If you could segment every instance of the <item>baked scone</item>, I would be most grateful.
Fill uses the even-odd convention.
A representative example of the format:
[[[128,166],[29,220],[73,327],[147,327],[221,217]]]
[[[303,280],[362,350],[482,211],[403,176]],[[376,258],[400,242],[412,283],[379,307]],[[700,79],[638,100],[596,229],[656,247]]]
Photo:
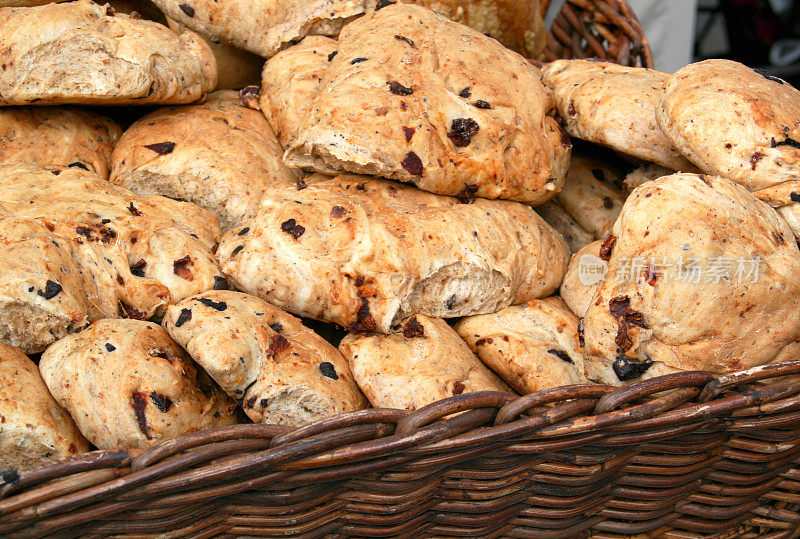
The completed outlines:
[[[551,200],[542,205],[536,207],[535,210],[547,223],[564,237],[569,247],[571,254],[576,252],[594,240],[593,235],[585,230],[567,211],[555,201]]]
[[[363,409],[369,405],[356,384],[348,364],[339,351],[296,318],[256,297],[234,291],[211,291],[183,301],[168,308],[163,324],[168,332],[229,395],[241,403],[246,414],[255,422],[291,425],[300,425],[320,420],[332,415]]]
[[[635,188],[644,183],[664,176],[672,175],[675,172],[671,170],[654,163],[648,163],[640,166],[631,172],[623,179],[622,184],[623,192],[625,196],[629,195]]]
[[[542,84],[540,71],[525,59],[500,45],[497,41],[418,6],[395,3],[348,24],[341,33],[336,54],[324,75],[320,92],[303,127],[287,149],[285,160],[290,165],[328,173],[347,172],[374,175],[413,183],[423,190],[446,195],[514,200],[536,205],[552,198],[562,184],[568,166],[571,144],[553,116],[555,109],[552,93]]]
[[[44,165],[70,166],[90,171],[103,178],[108,178],[112,151],[121,134],[121,129],[112,120],[85,110],[65,107],[0,107],[0,165],[13,162],[22,163],[36,167]]]
[[[258,111],[242,106],[236,91],[222,91],[211,94],[203,103],[187,106],[163,108],[145,116],[127,129],[113,152],[111,182],[143,195],[159,194],[192,202],[216,214],[224,231],[254,216],[265,189],[274,185],[295,185],[303,177],[299,170],[289,168],[282,162],[283,150],[264,116]]]
[[[573,254],[561,285],[559,294],[571,311],[580,318],[584,317],[597,292],[601,283],[606,278],[607,261],[600,257],[604,246],[612,245],[615,240],[613,238],[607,242],[600,240],[588,244]],[[603,256],[609,255],[606,251]]]
[[[87,0],[25,8],[0,8],[0,64],[7,66],[0,71],[0,105],[49,104],[114,104],[185,103],[196,101],[216,86],[216,64],[211,50],[198,35],[188,32],[178,36],[167,28],[154,22],[114,13],[112,9]]]
[[[377,0],[153,0],[171,18],[209,38],[214,38],[268,59],[284,48],[308,35],[320,35],[337,36],[345,24],[376,5]]]
[[[402,0],[403,3],[412,3],[426,7],[454,21],[471,27],[479,32],[495,38],[508,48],[527,58],[541,59],[547,43],[547,30],[544,24],[539,0]]]
[[[454,328],[479,358],[518,392],[525,394],[564,385],[588,383],[583,374],[583,354],[579,336],[579,320],[559,298],[553,297],[542,300],[532,300],[522,305],[509,307],[496,313],[467,317],[458,322]]]
[[[800,91],[780,79],[762,74],[734,61],[719,59],[692,64],[678,71],[669,79],[658,113],[661,128],[677,147],[704,172],[728,178],[747,188],[775,208],[788,222],[796,237],[800,239],[800,127]]]
[[[159,197],[141,197],[78,168],[51,168],[35,170],[10,165],[0,167],[0,313],[0,340],[19,347],[26,353],[38,352],[54,341],[100,318],[120,317],[146,319],[162,313],[167,304],[210,289],[227,285],[211,250],[221,234],[214,216],[194,205]]]
[[[396,333],[388,334],[348,334],[340,344],[339,349],[348,360],[356,380],[372,405],[377,408],[389,408],[414,410],[434,402],[460,394],[481,391],[501,391],[510,392],[510,388],[478,359],[454,330],[442,319],[416,315],[404,321]]]
[[[51,396],[41,377],[37,366],[24,354],[16,348],[0,343],[0,472],[25,470],[88,451],[88,443],[80,433],[67,412],[59,406]]]
[[[275,55],[264,64],[259,102],[261,110],[268,120],[282,145],[286,148],[296,138],[311,112],[316,98],[320,91],[324,74],[331,62],[337,54],[337,41],[323,36],[309,36],[299,43]]]
[[[544,66],[542,70],[544,82],[553,90],[559,113],[565,122],[567,132],[572,136],[604,145],[637,158],[657,163],[673,170],[692,172],[696,170],[672,144],[662,132],[656,119],[656,110],[669,75],[657,71],[592,60],[558,60]]]
[[[611,169],[597,160],[582,156],[573,156],[564,185],[557,196],[558,203],[586,230],[592,234],[595,239],[605,238],[610,232],[622,208],[624,198],[621,192],[611,183],[614,173]]]
[[[778,214],[742,187],[724,178],[690,174],[676,174],[642,184],[632,193],[614,227],[612,239],[605,247],[610,272],[599,288],[584,317],[586,375],[590,379],[610,384],[624,384],[678,369],[726,372],[742,370],[770,362],[800,336],[800,280],[800,253],[790,229]]]
[[[551,295],[560,283],[568,261],[568,248],[561,235],[548,226],[530,207],[517,203],[479,199],[470,204],[418,190],[410,186],[361,176],[345,175],[334,178],[317,175],[308,178],[306,188],[274,188],[267,193],[255,218],[225,234],[217,252],[222,269],[238,287],[294,314],[338,324],[351,331],[389,332],[394,325],[413,314],[450,318],[494,311],[532,299]]]
[[[215,88],[219,90],[240,89],[247,86],[260,84],[260,75],[264,62],[263,58],[244,50],[220,42],[216,39],[212,40],[206,38],[207,43],[215,56],[217,69],[217,83]],[[167,23],[171,29],[180,35],[188,30],[186,26],[171,19],[167,19]]]
[[[800,92],[782,80],[763,75],[739,63],[730,60],[716,59],[691,64],[681,69],[669,78],[658,111],[658,119],[662,130],[678,149],[706,173],[729,178],[754,192],[788,181],[796,181],[800,172]]]
[[[58,402],[69,411],[84,436],[100,449],[111,450],[142,449],[194,431],[236,424],[236,404],[227,397],[169,336],[162,327],[152,322],[107,319],[96,322],[80,333],[68,336],[51,345],[41,357],[40,370],[49,390]]]

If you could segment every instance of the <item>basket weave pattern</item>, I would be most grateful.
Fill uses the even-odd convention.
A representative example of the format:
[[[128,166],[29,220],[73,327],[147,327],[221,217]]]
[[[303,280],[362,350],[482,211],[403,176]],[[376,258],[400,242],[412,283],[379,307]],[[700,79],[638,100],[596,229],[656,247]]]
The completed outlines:
[[[623,0],[567,0],[552,24],[545,54],[546,62],[564,58],[596,58],[628,66],[653,68],[653,59],[651,50],[640,25],[628,4]]]
[[[267,425],[240,425],[187,436],[139,453],[97,452],[6,479],[0,486],[0,535],[37,537],[49,534],[99,536],[172,532],[175,536],[256,535],[360,536],[381,537],[388,535],[522,537],[610,537],[624,533],[679,538],[715,534],[720,537],[797,537],[800,520],[800,361],[766,366],[726,376],[697,372],[668,375],[621,389],[598,385],[568,386],[521,397],[491,392],[461,395],[412,412],[376,409],[350,413],[299,429]]]

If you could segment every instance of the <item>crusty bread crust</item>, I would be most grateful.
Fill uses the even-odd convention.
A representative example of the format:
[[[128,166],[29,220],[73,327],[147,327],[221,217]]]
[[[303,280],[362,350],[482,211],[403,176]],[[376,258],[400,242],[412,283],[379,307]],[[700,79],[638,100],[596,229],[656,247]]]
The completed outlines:
[[[295,185],[302,177],[301,171],[287,167],[282,160],[283,150],[263,115],[258,111],[241,106],[237,91],[222,91],[210,94],[204,102],[188,106],[162,108],[142,118],[127,129],[114,150],[111,182],[143,195],[157,194],[192,202],[216,215],[223,230],[237,226],[254,216],[265,190],[273,185]],[[158,154],[149,147],[167,142],[172,145],[168,153]]]
[[[418,6],[395,3],[346,25],[338,41],[338,53],[332,57],[313,107],[297,137],[292,140],[285,157],[287,164],[327,173],[348,172],[378,176],[413,183],[421,189],[443,195],[513,200],[535,205],[551,199],[562,185],[569,161],[571,145],[554,118],[555,108],[552,93],[542,84],[540,71],[519,55],[503,47],[497,41]]]
[[[50,394],[42,379],[37,366],[24,354],[16,348],[0,343],[0,429],[0,472],[10,469],[25,470],[88,451],[90,447],[66,411],[57,404]]]
[[[217,252],[223,270],[239,288],[293,313],[338,324],[346,328],[387,332],[401,320],[416,313],[449,318],[496,311],[509,305],[552,294],[560,283],[569,258],[566,242],[529,207],[518,203],[477,199],[471,205],[385,180],[349,175],[334,178],[318,175],[308,178],[306,186],[269,190],[256,217],[225,235]]]
[[[54,341],[100,318],[123,317],[146,319],[162,314],[167,304],[215,287],[226,282],[211,251],[221,232],[214,216],[194,205],[159,197],[140,197],[79,168],[49,168],[32,170],[22,165],[0,166],[0,312],[0,340],[19,347],[26,353],[39,352]]]
[[[566,123],[566,130],[571,136],[605,145],[623,153],[676,170],[694,172],[695,168],[673,145],[671,141],[662,133],[656,120],[656,108],[660,101],[668,75],[657,71],[618,65],[613,63],[587,60],[558,60],[543,67],[544,82],[553,90],[559,113]]]
[[[195,101],[213,89],[216,84],[216,65],[210,47],[197,35],[189,31],[179,36],[166,27],[154,22],[119,14],[89,0],[79,0],[74,2],[23,8],[0,8],[0,62],[4,67],[0,72],[0,105],[185,103]]]
[[[349,365],[336,348],[302,324],[300,320],[256,297],[234,291],[210,291],[169,307],[163,323],[168,332],[229,395],[240,402],[245,412],[253,421],[275,424],[300,425],[320,420],[332,415],[353,411],[367,407],[367,402],[354,381]]]
[[[191,360],[160,326],[152,322],[107,319],[99,321],[80,333],[68,336],[55,343],[41,356],[40,369],[47,386],[57,401],[69,411],[83,434],[98,448],[109,450],[141,449],[192,432],[236,423],[236,406]]]
[[[119,126],[109,119],[82,109],[67,107],[0,107],[0,164],[23,163],[35,168],[47,165],[68,166],[86,169],[105,179],[109,176],[111,156],[114,147],[122,132]]]
[[[356,380],[373,406],[413,410],[455,395],[479,391],[510,391],[509,387],[477,358],[462,339],[444,320],[418,315],[404,321],[398,331],[389,335],[373,334],[348,334],[338,346],[350,363]]]

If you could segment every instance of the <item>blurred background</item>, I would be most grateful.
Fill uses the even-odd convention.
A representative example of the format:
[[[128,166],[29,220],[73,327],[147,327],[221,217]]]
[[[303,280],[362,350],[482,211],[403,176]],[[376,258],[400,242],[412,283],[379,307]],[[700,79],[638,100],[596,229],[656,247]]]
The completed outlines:
[[[628,0],[640,21],[651,44],[657,69],[671,73],[693,61],[709,58],[727,58],[739,61],[751,67],[762,69],[797,86],[800,81],[800,0]],[[554,0],[548,13],[551,14],[555,4],[564,3]]]

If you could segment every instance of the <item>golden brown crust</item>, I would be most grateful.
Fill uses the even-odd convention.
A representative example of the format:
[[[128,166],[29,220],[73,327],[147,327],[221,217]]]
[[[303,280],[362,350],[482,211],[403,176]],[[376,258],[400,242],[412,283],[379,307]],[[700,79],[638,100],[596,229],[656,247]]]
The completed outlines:
[[[89,446],[66,411],[57,404],[48,391],[35,364],[24,354],[16,348],[0,343],[0,472],[11,469],[24,470],[88,451]]]
[[[367,408],[367,402],[356,385],[348,363],[337,349],[302,324],[300,320],[254,296],[232,291],[210,291],[169,307],[163,323],[170,334],[230,396],[238,400],[252,421],[276,424],[300,425],[323,419],[328,416]]]
[[[524,394],[564,385],[585,383],[582,347],[580,343],[577,318],[559,298],[552,297],[542,300],[532,300],[523,305],[510,307],[496,313],[463,318],[454,328],[483,362],[512,386],[515,390]]]
[[[7,67],[0,71],[0,105],[43,104],[118,104],[185,103],[195,101],[215,87],[216,81],[216,66],[212,52],[198,35],[188,32],[179,36],[156,22],[132,18],[124,14],[114,14],[104,6],[85,0],[73,2],[25,8],[0,8],[0,63]]]
[[[216,214],[224,231],[254,216],[265,190],[274,185],[294,185],[302,178],[301,171],[284,166],[282,159],[283,150],[262,114],[241,105],[236,91],[222,91],[211,94],[203,103],[187,106],[162,108],[142,118],[127,129],[114,150],[111,182],[143,195],[159,194],[192,202]],[[163,154],[156,150],[169,143],[169,151]]]
[[[320,91],[324,74],[337,51],[337,41],[321,36],[309,36],[299,43],[277,54],[266,62],[262,74],[262,86],[259,101],[261,109],[284,147],[288,147],[298,135],[313,108],[315,100]]]
[[[547,297],[559,286],[568,261],[568,249],[562,237],[545,223],[531,208],[518,203],[477,199],[471,204],[461,204],[455,199],[427,193],[402,184],[360,176],[345,175],[333,179],[318,174],[307,179],[307,187],[274,189],[268,193],[256,218],[225,234],[217,253],[224,271],[239,287],[293,313],[338,324],[357,330],[389,331],[400,320],[416,313],[450,318],[493,311],[539,297]]]
[[[146,448],[187,433],[236,423],[236,407],[191,360],[160,326],[154,323],[132,320],[100,320],[80,333],[66,337],[52,345],[42,356],[40,367],[45,382],[53,395],[71,414],[83,434],[99,449],[114,450]]]
[[[209,213],[193,205],[159,197],[140,197],[80,169],[51,167],[34,171],[21,166],[0,166],[0,308],[5,316],[0,317],[0,339],[31,353],[40,351],[53,341],[98,319],[119,316],[144,319],[162,313],[167,304],[212,288],[225,281],[211,251],[220,234],[216,219]]]
[[[553,89],[559,113],[565,121],[568,133],[572,136],[605,145],[623,153],[676,170],[692,172],[696,170],[662,133],[656,120],[656,109],[668,78],[668,74],[646,69],[623,66],[606,62],[583,60],[559,60],[544,66],[542,73],[546,84]]]
[[[340,344],[340,349],[349,362],[356,380],[374,407],[413,410],[434,402],[456,395],[479,391],[510,391],[508,386],[478,360],[458,334],[442,319],[417,315],[404,321],[397,332],[387,335],[350,333]]]
[[[800,172],[800,92],[785,82],[760,74],[741,64],[728,60],[708,60],[687,66],[670,77],[658,109],[658,118],[662,130],[682,152],[704,172],[728,178],[754,191],[797,179]]]
[[[588,377],[608,383],[628,383],[673,369],[730,372],[768,363],[800,335],[800,304],[797,300],[800,289],[800,253],[789,228],[776,212],[738,185],[724,178],[680,173],[645,183],[633,191],[613,229],[615,240],[609,254],[609,275],[602,283],[585,315],[585,357]],[[610,368],[616,360],[619,376]]]
[[[327,173],[346,172],[374,175],[413,183],[421,189],[445,195],[514,200],[536,205],[553,197],[562,184],[568,164],[571,145],[552,115],[555,111],[552,93],[542,84],[540,72],[525,59],[500,45],[497,41],[418,6],[400,4],[387,6],[348,25],[339,37],[338,52],[326,69],[320,93],[302,130],[286,151],[286,163]]]
[[[103,178],[108,178],[112,151],[121,134],[121,129],[110,119],[81,109],[62,107],[0,107],[0,164],[23,163],[34,167],[46,165],[71,166],[88,170]]]
[[[153,0],[171,18],[209,38],[216,38],[221,41],[249,51],[268,59],[284,48],[308,35],[338,35],[343,25],[375,5],[377,0]]]

